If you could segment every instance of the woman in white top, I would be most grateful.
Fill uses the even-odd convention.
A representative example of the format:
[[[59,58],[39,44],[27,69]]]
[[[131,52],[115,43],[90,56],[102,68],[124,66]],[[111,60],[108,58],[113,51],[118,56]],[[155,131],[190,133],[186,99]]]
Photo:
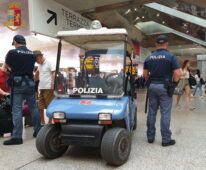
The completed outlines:
[[[196,83],[196,87],[193,94],[194,97],[197,90],[198,88],[199,90],[200,98],[203,99],[204,98],[202,94],[202,85],[200,80],[201,78],[200,71],[198,68],[195,75]]]
[[[189,60],[185,60],[182,65],[181,72],[182,70],[182,75],[180,79],[180,80],[179,84],[180,83],[183,90],[185,94],[186,100],[185,99],[186,103],[186,108],[190,108],[188,109],[191,110],[195,109],[195,107],[191,107],[190,103],[191,99],[191,91],[189,81],[189,72],[190,62]],[[178,107],[180,107],[179,103],[180,101],[181,95],[179,95],[177,96],[176,105]]]

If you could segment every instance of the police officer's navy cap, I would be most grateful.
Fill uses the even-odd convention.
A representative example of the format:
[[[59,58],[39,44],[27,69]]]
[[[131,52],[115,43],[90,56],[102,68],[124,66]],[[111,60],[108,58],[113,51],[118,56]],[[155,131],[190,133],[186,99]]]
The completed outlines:
[[[34,55],[38,56],[39,55],[43,55],[43,53],[41,51],[37,50],[32,52],[34,53]]]
[[[156,43],[161,44],[168,42],[168,37],[165,35],[159,35],[156,39]]]
[[[25,36],[19,35],[15,35],[13,38],[12,46],[13,44],[14,46],[14,41],[18,43],[19,44],[26,45],[26,41],[24,37]]]

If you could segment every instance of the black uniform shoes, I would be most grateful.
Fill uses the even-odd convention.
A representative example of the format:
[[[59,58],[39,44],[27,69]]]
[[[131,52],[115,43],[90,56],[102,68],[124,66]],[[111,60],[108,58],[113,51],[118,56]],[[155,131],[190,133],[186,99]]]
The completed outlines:
[[[154,138],[150,139],[148,139],[148,143],[153,143],[154,142]]]
[[[164,147],[168,146],[173,145],[176,143],[175,140],[171,139],[170,141],[166,143],[162,143],[163,148]]]
[[[7,145],[18,145],[23,144],[23,142],[22,138],[11,138],[10,140],[4,141],[4,143],[2,144]]]
[[[34,131],[33,133],[33,137],[36,138],[38,133],[39,132]]]
[[[162,146],[164,147],[172,145],[176,145],[174,144],[176,143],[175,140],[171,139],[169,142],[163,143],[162,141]],[[154,143],[155,139],[153,138],[149,139],[148,138],[148,143]]]

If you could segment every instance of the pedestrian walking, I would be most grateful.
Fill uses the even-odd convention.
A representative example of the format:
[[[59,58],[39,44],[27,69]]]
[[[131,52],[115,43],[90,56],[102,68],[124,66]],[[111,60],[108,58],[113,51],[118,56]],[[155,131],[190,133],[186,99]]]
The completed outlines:
[[[180,101],[181,96],[185,96],[186,108],[189,111],[191,111],[195,109],[196,108],[192,105],[191,104],[191,90],[189,81],[190,73],[190,62],[189,60],[185,60],[182,65],[181,71],[181,75],[180,80],[182,88],[184,92],[184,95],[178,95],[176,101],[176,107],[180,108],[181,107],[179,103]]]

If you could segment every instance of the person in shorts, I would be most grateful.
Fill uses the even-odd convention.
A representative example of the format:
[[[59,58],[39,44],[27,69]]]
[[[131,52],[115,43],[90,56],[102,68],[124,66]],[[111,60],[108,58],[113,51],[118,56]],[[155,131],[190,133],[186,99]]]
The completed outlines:
[[[53,88],[54,84],[54,79],[55,65],[54,65],[47,60],[44,56],[42,52],[37,50],[38,51],[34,51],[34,53],[36,56],[36,62],[39,64],[38,68],[37,73],[39,77],[39,86],[38,84],[39,92],[39,102],[38,104],[40,115],[41,124],[45,124],[44,113],[44,109],[47,109],[48,106],[54,97],[54,92]],[[52,118],[51,120],[50,118],[48,123],[52,123]]]
[[[180,81],[183,91],[184,89],[185,96],[184,94],[185,98],[186,105],[185,107],[188,111],[192,111],[196,108],[192,105],[191,104],[191,90],[189,80],[189,74],[190,76],[189,70],[190,66],[190,62],[189,60],[185,60],[182,65],[181,71],[182,75],[181,76]],[[180,102],[181,95],[178,95],[176,101],[176,107],[179,108],[181,107]]]

